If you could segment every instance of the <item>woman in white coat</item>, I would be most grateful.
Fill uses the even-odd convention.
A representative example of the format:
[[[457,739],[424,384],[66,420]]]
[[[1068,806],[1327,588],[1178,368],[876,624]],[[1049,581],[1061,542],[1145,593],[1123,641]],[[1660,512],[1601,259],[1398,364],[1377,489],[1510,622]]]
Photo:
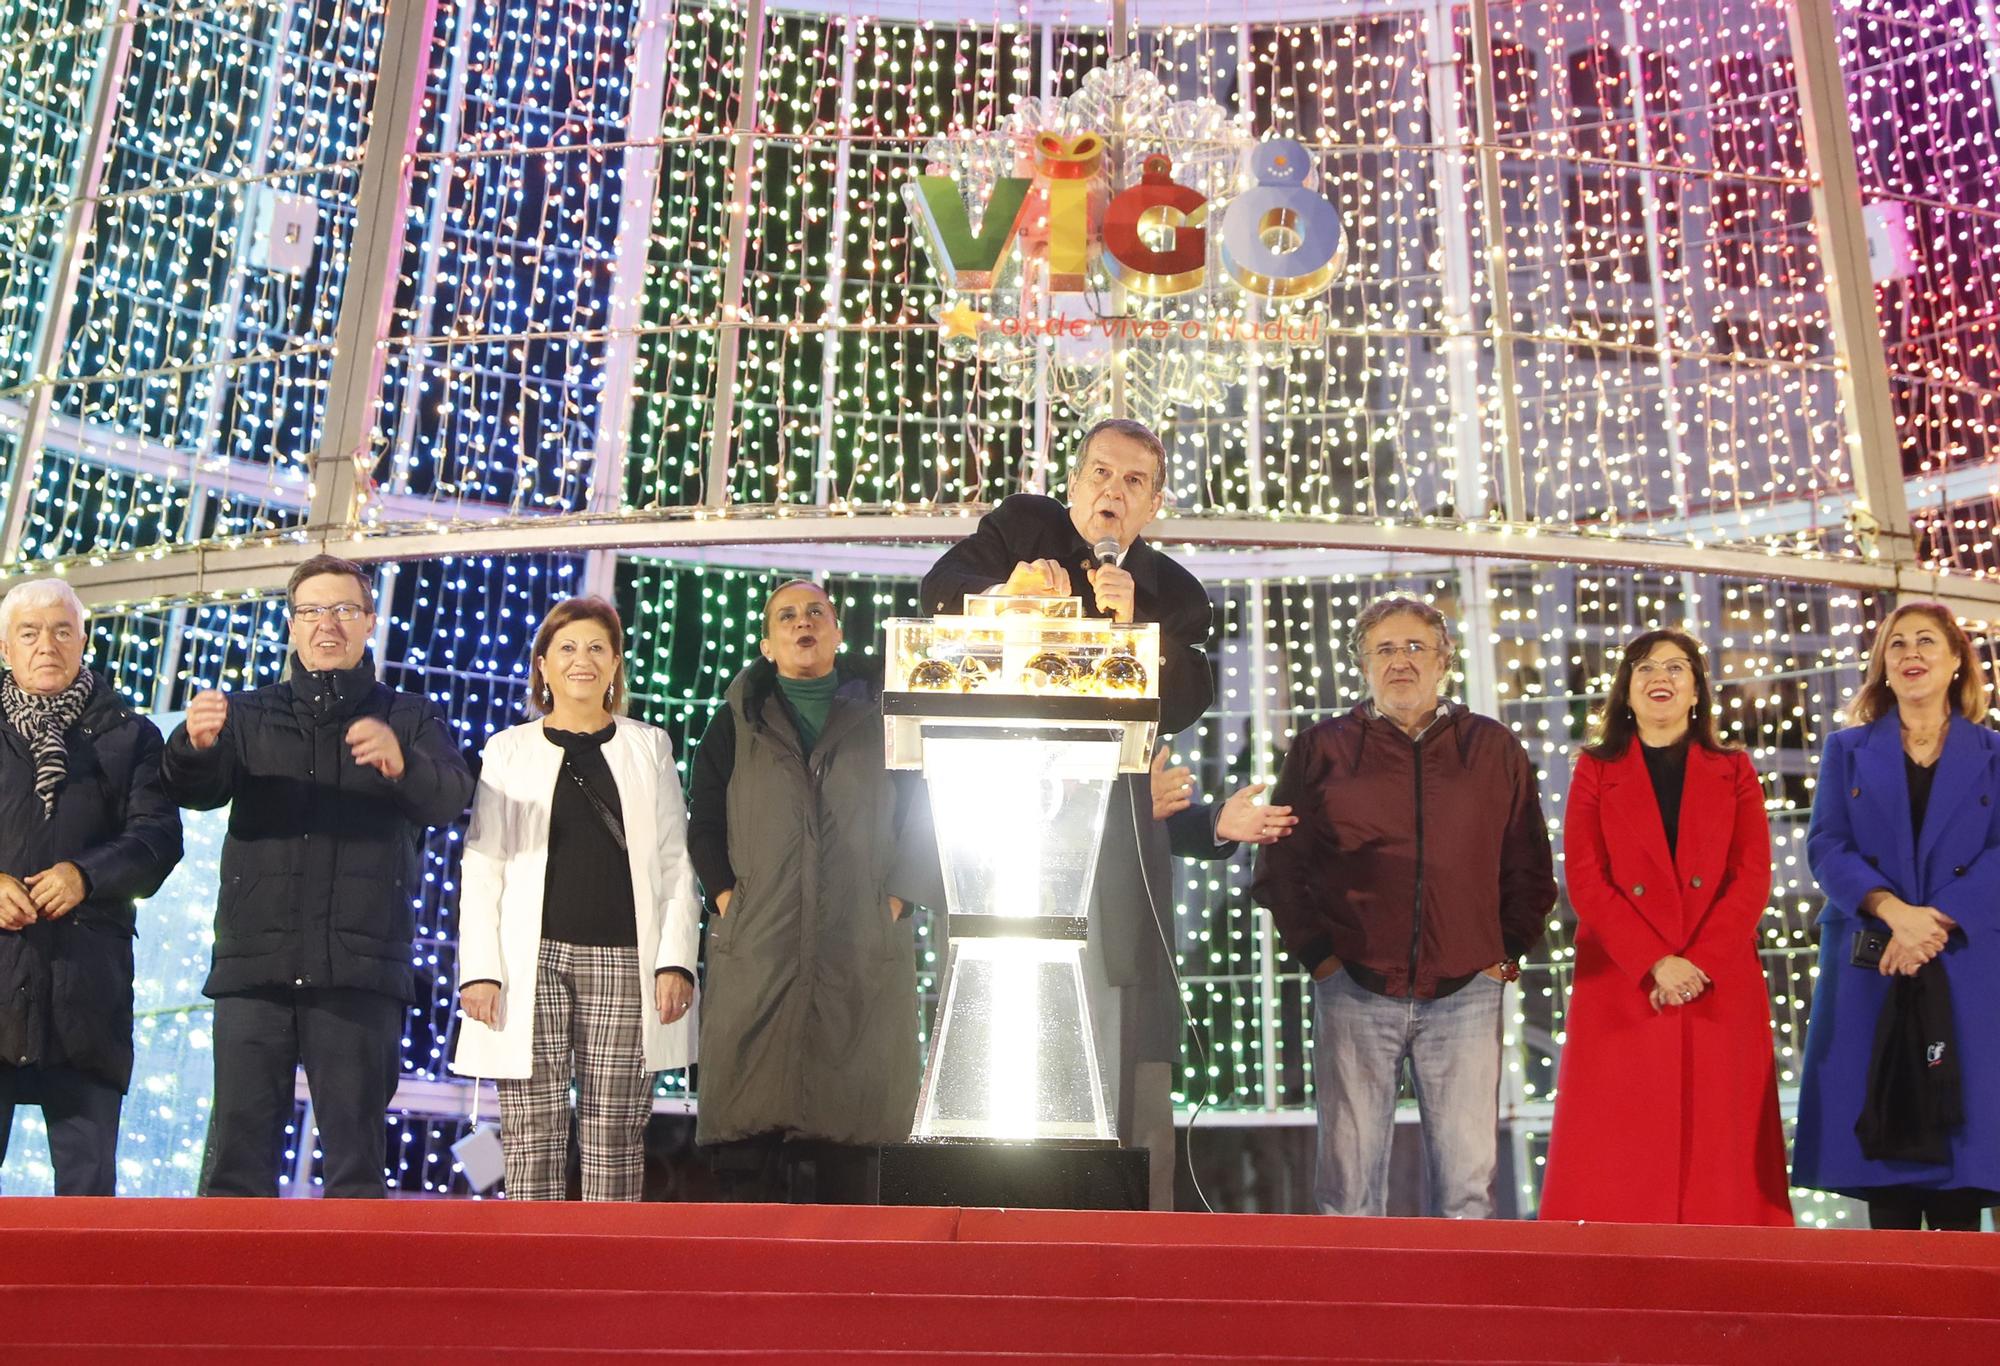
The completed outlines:
[[[541,718],[496,734],[486,746],[464,853],[460,898],[460,1027],[452,1070],[498,1081],[507,1196],[516,1199],[562,1199],[568,1158],[569,1094],[574,1079],[585,1200],[637,1200],[642,1189],[643,1139],[656,1071],[690,1063],[698,907],[685,838],[685,808],[670,742],[659,728],[623,717],[623,630],[614,607],[598,598],[573,598],[557,604],[542,622],[532,647],[530,702]]]

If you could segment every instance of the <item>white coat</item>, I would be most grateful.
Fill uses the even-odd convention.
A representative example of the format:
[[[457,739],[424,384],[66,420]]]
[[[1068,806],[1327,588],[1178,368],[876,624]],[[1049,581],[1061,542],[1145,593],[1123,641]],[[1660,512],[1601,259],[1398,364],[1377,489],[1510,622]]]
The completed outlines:
[[[546,739],[538,720],[495,734],[486,745],[463,855],[459,907],[459,981],[497,980],[502,989],[498,1029],[461,1017],[451,1071],[476,1077],[526,1079],[532,1073],[532,1031],[552,802],[564,751]],[[637,923],[646,1066],[651,1070],[682,1067],[694,1059],[695,1010],[663,1026],[655,1008],[655,970],[676,966],[694,973],[699,933],[698,900],[686,843],[686,810],[670,740],[658,727],[621,717],[603,752],[617,788],[627,841]]]

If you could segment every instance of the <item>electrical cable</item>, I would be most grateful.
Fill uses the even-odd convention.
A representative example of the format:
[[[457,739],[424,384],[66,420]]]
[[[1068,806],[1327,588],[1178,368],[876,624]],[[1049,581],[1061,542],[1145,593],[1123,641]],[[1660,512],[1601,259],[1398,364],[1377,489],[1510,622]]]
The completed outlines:
[[[1195,1171],[1193,1150],[1196,1122],[1206,1106],[1211,1057],[1204,1035],[1196,1025],[1188,1005],[1176,956],[1147,870],[1144,841],[1139,819],[1138,795],[1131,802],[1131,815],[1136,857],[1146,898],[1148,913],[1162,947],[1173,986],[1175,1000],[1189,1037],[1193,1040],[1199,1055],[1200,1096],[1193,1098],[1187,1128],[1186,1165],[1191,1184],[1204,1212],[1214,1213]],[[1150,786],[1144,793],[1150,810]]]

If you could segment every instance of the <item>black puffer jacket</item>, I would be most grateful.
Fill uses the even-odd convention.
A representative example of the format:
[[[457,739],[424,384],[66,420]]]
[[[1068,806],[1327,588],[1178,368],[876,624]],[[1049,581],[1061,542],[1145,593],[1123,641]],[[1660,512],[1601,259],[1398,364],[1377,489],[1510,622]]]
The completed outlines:
[[[370,660],[345,671],[307,672],[294,657],[287,681],[231,696],[228,716],[216,745],[197,751],[181,726],[165,748],[168,787],[183,806],[206,810],[232,803],[222,860],[213,966],[203,991],[213,998],[268,987],[354,987],[417,1001],[412,951],[424,829],[456,820],[468,804],[474,781],[435,703],[377,682]],[[395,783],[352,759],[344,733],[364,715],[386,720],[402,747],[406,771]]]
[[[34,790],[35,768],[27,742],[10,724],[0,720],[0,871],[22,879],[62,862],[72,862],[84,873],[88,897],[66,917],[0,933],[0,1063],[76,1067],[125,1089],[133,1066],[133,947],[136,899],[155,893],[182,856],[181,818],[161,778],[162,738],[152,723],[136,714],[100,676],[78,721],[68,734],[67,777],[48,816]]]

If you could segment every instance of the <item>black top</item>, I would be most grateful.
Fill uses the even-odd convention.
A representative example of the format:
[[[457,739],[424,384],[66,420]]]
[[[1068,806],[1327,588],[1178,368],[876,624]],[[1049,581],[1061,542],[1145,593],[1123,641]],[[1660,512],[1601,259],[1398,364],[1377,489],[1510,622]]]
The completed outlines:
[[[543,939],[586,946],[620,947],[637,946],[637,923],[629,860],[579,782],[579,778],[612,814],[623,819],[619,796],[603,750],[616,731],[616,723],[584,735],[543,726],[543,737],[565,751],[551,806],[542,929]]]
[[[1688,741],[1684,739],[1666,746],[1656,747],[1640,744],[1660,814],[1670,855],[1677,853],[1678,819],[1685,777]]]
[[[1919,764],[1905,753],[1905,764],[1912,824],[1913,841],[1920,841],[1926,812],[1931,793],[1936,770],[1935,763],[1929,766]]]

